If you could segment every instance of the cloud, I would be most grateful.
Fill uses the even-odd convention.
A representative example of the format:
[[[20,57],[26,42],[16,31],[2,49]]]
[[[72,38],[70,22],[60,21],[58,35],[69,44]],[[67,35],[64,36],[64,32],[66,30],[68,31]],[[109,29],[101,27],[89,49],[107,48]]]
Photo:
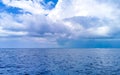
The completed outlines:
[[[75,0],[77,1],[68,0],[70,1],[66,0],[59,0],[59,1],[55,9],[51,11],[52,12],[48,15],[52,18],[55,18],[56,16],[56,19],[61,19],[77,16],[92,16],[102,18],[110,18],[110,19],[114,18],[114,14],[112,13],[115,13],[116,8],[113,7],[109,4],[105,2],[106,3],[99,3],[98,1],[94,0],[89,0],[91,1],[87,0],[82,1],[84,0]]]
[[[71,40],[72,41],[81,39],[102,38],[109,38],[114,37],[115,34],[118,34],[120,28],[119,23],[120,25],[119,19],[120,17],[118,16],[120,11],[119,10],[119,4],[115,5],[116,2],[111,0],[106,1],[102,0],[77,0],[76,1],[70,0],[62,0],[54,1],[50,0],[49,2],[46,2],[43,0],[2,0],[3,5],[4,3],[4,8],[7,8],[0,11],[0,37],[12,37],[10,36],[21,38],[19,37],[23,37],[22,39],[26,38],[32,41],[34,38],[34,42],[36,39],[40,42],[42,42],[43,39],[45,43],[46,41],[46,45],[50,44],[50,42],[56,44],[56,46],[62,42],[69,42],[72,44]],[[17,9],[16,13],[13,12]]]
[[[25,12],[29,12],[33,14],[45,14],[45,11],[47,14],[47,11],[44,10],[40,4],[41,0],[33,0],[35,1],[29,0],[20,0],[22,1],[18,0],[2,0],[5,5],[19,8],[23,9]]]

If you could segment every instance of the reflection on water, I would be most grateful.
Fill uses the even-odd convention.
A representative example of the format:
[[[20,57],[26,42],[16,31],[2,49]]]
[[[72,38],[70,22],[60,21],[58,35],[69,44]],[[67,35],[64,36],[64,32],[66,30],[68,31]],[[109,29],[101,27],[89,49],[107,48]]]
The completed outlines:
[[[0,75],[120,75],[120,50],[118,49],[0,49]]]

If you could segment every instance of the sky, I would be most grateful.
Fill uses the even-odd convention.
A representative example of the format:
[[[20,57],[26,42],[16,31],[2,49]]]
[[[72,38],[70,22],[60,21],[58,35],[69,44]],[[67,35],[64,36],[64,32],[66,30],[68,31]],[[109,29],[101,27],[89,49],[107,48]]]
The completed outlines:
[[[0,0],[0,48],[120,48],[120,1],[118,0]]]

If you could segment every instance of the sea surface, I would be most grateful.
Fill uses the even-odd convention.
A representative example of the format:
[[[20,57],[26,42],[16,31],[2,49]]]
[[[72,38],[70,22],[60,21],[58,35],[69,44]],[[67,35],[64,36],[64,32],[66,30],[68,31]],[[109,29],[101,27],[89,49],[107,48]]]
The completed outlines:
[[[120,75],[120,49],[33,49],[17,49],[1,48],[0,51],[0,75]]]

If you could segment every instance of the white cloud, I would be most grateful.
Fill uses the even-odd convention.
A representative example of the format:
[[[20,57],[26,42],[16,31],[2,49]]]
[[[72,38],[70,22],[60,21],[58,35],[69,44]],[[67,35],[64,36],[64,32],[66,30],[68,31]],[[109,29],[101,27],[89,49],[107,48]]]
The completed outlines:
[[[95,0],[75,0],[77,1],[69,0],[59,0],[59,1],[55,9],[51,11],[51,14],[50,12],[49,17],[53,19],[53,18],[56,19],[61,19],[68,18],[76,16],[92,16],[102,18],[110,18],[110,19],[114,18],[115,14],[114,13],[116,12],[116,8],[112,7],[110,4],[106,3],[100,3]]]
[[[98,36],[104,37],[105,36],[111,36],[112,32],[116,30],[114,29],[117,28],[119,29],[119,19],[120,17],[118,16],[120,11],[119,12],[119,8],[116,7],[114,3],[112,4],[108,1],[100,3],[99,1],[95,0],[75,0],[77,1],[69,0],[59,0],[59,1],[55,9],[52,10],[48,16],[54,21],[62,20],[65,24],[66,23],[67,23],[68,27],[70,27],[74,33],[75,32],[79,37],[79,35],[82,36],[90,35],[87,37],[91,36],[90,37],[94,35],[95,37]],[[64,21],[64,19],[72,19],[74,17],[80,17],[83,16],[87,18],[90,17],[94,17],[99,19],[99,22],[98,23],[92,22],[95,24],[91,26],[90,25],[92,24],[89,24],[90,23],[89,20],[86,20],[86,22],[89,22],[88,25],[89,27],[90,28],[85,28],[84,24],[78,22],[79,20],[75,22],[71,22],[71,20],[68,20],[68,22],[65,22]],[[86,33],[88,34],[83,34]],[[74,34],[73,35],[74,37]]]
[[[94,28],[89,28],[87,31],[88,33],[96,36],[110,36],[108,35],[110,31],[110,28],[107,26],[102,26],[100,27],[95,28],[93,27]]]
[[[10,28],[19,29],[23,29],[25,26],[22,24],[16,21],[15,16],[4,12],[0,13],[0,26],[3,28]]]
[[[16,31],[18,32],[13,31],[5,30],[1,28],[0,29],[0,37],[4,37],[15,36],[25,36],[29,33],[22,31]]]

